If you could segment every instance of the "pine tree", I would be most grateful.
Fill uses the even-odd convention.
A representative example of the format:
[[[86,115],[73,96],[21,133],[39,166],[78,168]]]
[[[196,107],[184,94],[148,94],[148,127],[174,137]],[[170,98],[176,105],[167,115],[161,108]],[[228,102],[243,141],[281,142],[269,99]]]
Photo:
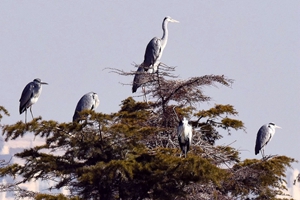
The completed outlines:
[[[234,81],[222,75],[208,75],[180,80],[173,74],[175,68],[161,65],[157,74],[145,74],[146,80],[143,85],[146,89],[145,94],[148,100],[143,102],[137,102],[131,97],[126,98],[122,103],[119,112],[108,114],[85,111],[80,114],[87,117],[79,123],[60,123],[51,120],[47,121],[37,118],[26,124],[20,121],[15,124],[2,126],[4,136],[6,141],[19,139],[25,134],[32,133],[36,136],[45,138],[45,144],[26,149],[14,156],[25,160],[24,165],[14,163],[2,166],[0,172],[1,176],[21,177],[23,183],[33,180],[53,180],[56,184],[49,188],[49,194],[36,193],[27,195],[39,199],[161,199],[279,199],[275,196],[283,194],[286,170],[295,159],[284,156],[271,156],[262,160],[252,159],[241,160],[238,150],[228,146],[217,146],[216,141],[223,137],[220,130],[226,130],[230,134],[234,131],[243,133],[245,129],[243,122],[235,118],[239,114],[232,105],[224,105],[218,104],[207,110],[199,110],[197,105],[210,101],[211,97],[205,95],[204,89],[209,86],[223,85],[229,88]],[[193,136],[191,149],[185,158],[179,156],[181,151],[178,144],[177,133],[177,127],[182,116],[188,118],[193,128]],[[66,186],[70,192],[69,197],[61,194],[51,194],[52,189],[60,189]],[[126,76],[135,74],[113,69],[116,73]]]

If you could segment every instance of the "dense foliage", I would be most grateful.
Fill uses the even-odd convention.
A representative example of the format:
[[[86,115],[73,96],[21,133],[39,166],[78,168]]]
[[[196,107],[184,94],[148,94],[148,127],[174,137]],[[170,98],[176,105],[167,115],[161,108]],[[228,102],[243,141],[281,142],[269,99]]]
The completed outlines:
[[[85,111],[80,114],[87,117],[79,123],[59,123],[55,121],[47,121],[37,118],[26,124],[20,121],[11,125],[2,125],[3,134],[6,141],[20,139],[25,134],[34,134],[45,139],[45,144],[25,149],[14,156],[24,160],[26,164],[6,163],[1,166],[0,175],[4,176],[21,177],[22,181],[0,186],[2,191],[16,190],[16,197],[31,197],[35,199],[163,199],[275,199],[277,195],[282,195],[285,188],[285,171],[295,159],[284,156],[271,156],[262,160],[252,159],[241,160],[238,150],[228,146],[217,146],[216,141],[223,137],[220,130],[225,130],[229,133],[242,134],[245,130],[243,122],[235,118],[238,113],[232,105],[215,105],[211,108],[206,110],[199,110],[198,105],[212,99],[204,94],[204,87],[220,85],[229,87],[233,81],[223,76],[211,75],[190,78],[186,80],[179,80],[170,73],[175,69],[162,65],[159,73],[150,75],[144,85],[147,89],[145,94],[150,100],[143,102],[137,102],[131,97],[123,100],[119,112],[108,114]],[[190,119],[189,123],[193,126],[193,137],[192,146],[186,158],[181,158],[177,137],[178,120],[183,117]],[[55,185],[49,189],[49,193],[34,193],[30,191],[23,191],[18,185],[33,180],[52,180]],[[52,189],[60,189],[67,188],[70,193],[67,197],[62,194],[51,194]],[[132,74],[116,70],[120,75],[128,75]],[[4,108],[0,107],[0,111],[9,114]]]

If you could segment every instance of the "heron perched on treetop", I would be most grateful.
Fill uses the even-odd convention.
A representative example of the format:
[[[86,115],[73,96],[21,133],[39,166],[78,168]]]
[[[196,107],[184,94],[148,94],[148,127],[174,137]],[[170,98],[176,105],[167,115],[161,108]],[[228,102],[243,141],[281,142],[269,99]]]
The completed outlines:
[[[84,110],[94,110],[98,107],[100,102],[97,94],[93,92],[90,92],[82,96],[77,105],[73,116],[73,122],[77,122],[80,121],[80,117],[79,113]]]
[[[27,123],[27,108],[29,108],[30,106],[30,111],[33,119],[32,106],[33,104],[37,102],[40,95],[42,91],[42,84],[47,84],[49,83],[41,82],[41,79],[37,78],[31,82],[26,85],[22,92],[21,97],[19,101],[20,102],[19,111],[21,115],[25,110],[25,123]]]
[[[255,149],[255,155],[256,155],[261,151],[262,157],[266,156],[264,154],[264,148],[268,143],[274,135],[275,133],[275,129],[278,128],[282,128],[278,126],[274,124],[276,123],[271,122],[271,123],[266,124],[261,127],[258,132],[257,135]]]
[[[145,71],[147,71],[151,68],[153,68],[153,73],[155,73],[159,64],[159,61],[162,55],[164,49],[167,43],[168,37],[168,31],[167,26],[168,22],[174,22],[179,23],[179,21],[175,20],[168,16],[166,17],[165,17],[162,24],[163,34],[162,38],[160,39],[156,37],[153,38],[148,44],[145,51],[144,60],[142,64],[143,68],[144,66]]]
[[[145,51],[144,60],[142,64],[138,68],[133,81],[132,92],[133,93],[135,93],[138,88],[144,83],[145,83],[145,72],[149,73],[153,73],[157,72],[158,67],[160,63],[160,59],[162,55],[164,49],[167,43],[168,37],[168,31],[167,26],[168,22],[174,22],[179,23],[179,21],[175,20],[168,16],[169,17],[165,17],[162,24],[163,34],[162,38],[160,39],[156,37],[153,38],[148,44]]]
[[[188,152],[191,145],[192,139],[192,126],[188,124],[188,120],[184,117],[179,123],[178,130],[177,128],[179,144],[182,151],[186,158],[187,151]],[[180,156],[181,158],[181,155]]]

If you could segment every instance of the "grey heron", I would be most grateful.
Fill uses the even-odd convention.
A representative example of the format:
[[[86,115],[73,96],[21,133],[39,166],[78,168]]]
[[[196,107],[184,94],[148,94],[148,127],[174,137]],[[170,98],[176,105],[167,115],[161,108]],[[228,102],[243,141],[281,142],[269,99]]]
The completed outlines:
[[[261,150],[262,156],[263,158],[264,156],[264,148],[272,138],[273,137],[275,133],[275,129],[278,128],[282,128],[278,126],[274,124],[276,123],[271,122],[271,123],[266,124],[261,127],[258,132],[257,135],[255,149],[255,155],[257,155]]]
[[[30,106],[30,111],[33,119],[32,106],[33,104],[37,102],[40,95],[42,91],[42,84],[47,84],[49,83],[41,82],[41,79],[37,78],[31,82],[26,85],[22,92],[21,97],[19,101],[20,102],[19,111],[21,115],[25,110],[25,123],[27,123],[27,110]]]
[[[80,121],[80,112],[84,110],[94,110],[98,107],[100,102],[98,96],[95,92],[90,92],[81,97],[81,98],[77,104],[73,117],[73,122],[77,122]]]
[[[184,117],[179,123],[178,130],[177,128],[179,144],[182,151],[186,158],[187,151],[188,152],[191,145],[192,139],[192,126],[188,124],[188,120]],[[180,154],[180,158],[181,156],[183,154]]]
[[[159,63],[159,61],[162,55],[164,49],[167,43],[168,37],[168,31],[167,26],[168,22],[174,22],[179,23],[179,21],[175,20],[168,16],[166,17],[165,17],[162,24],[163,34],[162,38],[160,39],[156,37],[153,38],[148,44],[145,51],[144,60],[142,64],[143,68],[144,66],[145,71],[147,71],[151,68],[154,70],[151,72],[155,73],[157,70]]]

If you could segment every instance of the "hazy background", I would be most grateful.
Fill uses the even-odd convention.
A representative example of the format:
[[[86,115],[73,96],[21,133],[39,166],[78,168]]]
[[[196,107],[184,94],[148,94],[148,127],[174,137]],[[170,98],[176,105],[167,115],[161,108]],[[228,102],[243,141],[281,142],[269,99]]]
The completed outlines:
[[[131,84],[133,77],[124,77],[111,73],[103,68],[116,68],[126,71],[136,70],[131,63],[142,63],[146,45],[155,36],[162,37],[161,23],[164,17],[169,15],[181,23],[169,23],[169,40],[161,60],[169,66],[177,66],[175,73],[182,79],[209,74],[223,75],[236,81],[231,88],[221,87],[208,87],[203,90],[214,99],[208,104],[199,104],[200,109],[205,109],[217,104],[232,104],[240,114],[237,118],[245,123],[247,133],[238,130],[228,137],[224,131],[224,138],[218,144],[231,144],[240,150],[242,158],[261,158],[261,155],[254,156],[254,148],[257,130],[265,123],[274,122],[284,129],[278,129],[275,136],[266,148],[266,154],[286,155],[300,160],[299,146],[300,136],[300,89],[300,1],[178,1],[103,1],[0,1],[0,8],[0,104],[10,111],[11,116],[3,119],[1,124],[10,124],[24,119],[24,115],[19,115],[19,100],[24,86],[35,78],[39,78],[50,84],[44,87],[39,100],[33,107],[33,112],[36,117],[41,115],[46,121],[51,119],[61,122],[71,121],[78,100],[86,93],[92,91],[99,93],[100,105],[97,110],[106,113],[117,112],[122,100],[132,95],[130,85],[123,85],[119,83]],[[300,163],[295,163],[289,174],[291,181],[300,168]],[[299,184],[290,191],[299,200]],[[9,142],[7,147],[18,147],[18,142]],[[27,118],[31,119],[30,112]]]

